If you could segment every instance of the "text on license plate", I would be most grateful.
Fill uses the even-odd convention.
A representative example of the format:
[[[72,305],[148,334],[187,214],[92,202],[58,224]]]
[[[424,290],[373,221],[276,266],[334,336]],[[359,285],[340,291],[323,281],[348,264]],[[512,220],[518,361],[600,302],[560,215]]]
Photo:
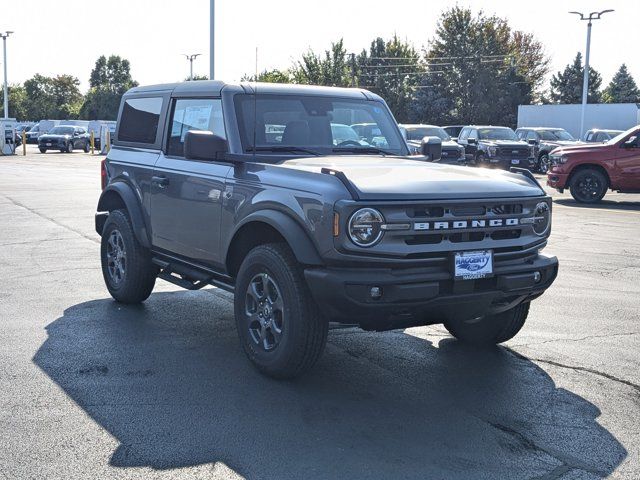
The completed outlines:
[[[456,279],[462,279],[467,280],[484,278],[493,274],[492,253],[490,250],[484,250],[482,251],[456,252],[454,259],[454,275]]]
[[[520,164],[520,160],[518,159],[512,159],[511,162],[511,164]]]

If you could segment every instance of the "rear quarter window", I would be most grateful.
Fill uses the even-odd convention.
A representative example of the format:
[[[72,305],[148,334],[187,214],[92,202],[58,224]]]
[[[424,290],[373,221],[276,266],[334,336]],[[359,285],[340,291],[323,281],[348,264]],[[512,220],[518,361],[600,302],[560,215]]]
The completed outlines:
[[[127,142],[146,144],[155,144],[163,103],[163,97],[146,97],[144,98],[132,98],[125,100],[122,110],[118,133],[118,141]]]

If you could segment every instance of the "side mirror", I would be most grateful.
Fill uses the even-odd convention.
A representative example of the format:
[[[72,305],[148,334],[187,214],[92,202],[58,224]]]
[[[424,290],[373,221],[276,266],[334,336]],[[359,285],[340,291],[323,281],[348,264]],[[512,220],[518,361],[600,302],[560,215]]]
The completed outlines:
[[[529,145],[537,145],[538,141],[534,139],[531,139],[527,140],[527,142]]]
[[[468,144],[472,145],[477,143],[477,140],[474,138],[468,138],[467,141]]]
[[[227,152],[227,142],[222,138],[214,134],[210,131],[201,131],[194,130],[186,132],[184,143],[184,158],[191,160],[199,160],[212,161],[218,159],[220,155]]]
[[[422,139],[420,148],[420,152],[423,156],[427,157],[429,161],[436,161],[440,160],[442,151],[442,142],[439,137],[431,136],[427,136]]]

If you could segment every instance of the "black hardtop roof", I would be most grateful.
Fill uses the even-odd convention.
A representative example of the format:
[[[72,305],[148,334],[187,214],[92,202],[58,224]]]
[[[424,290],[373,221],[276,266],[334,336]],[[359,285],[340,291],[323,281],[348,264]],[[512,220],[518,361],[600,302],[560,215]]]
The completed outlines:
[[[313,95],[360,99],[365,98],[378,100],[380,97],[366,90],[354,88],[331,87],[307,85],[264,83],[228,83],[217,80],[200,80],[196,81],[190,81],[134,87],[127,91],[125,95],[156,93],[171,93],[176,96],[197,95],[219,95],[223,89],[230,88],[252,94],[256,88],[259,94],[283,94]]]

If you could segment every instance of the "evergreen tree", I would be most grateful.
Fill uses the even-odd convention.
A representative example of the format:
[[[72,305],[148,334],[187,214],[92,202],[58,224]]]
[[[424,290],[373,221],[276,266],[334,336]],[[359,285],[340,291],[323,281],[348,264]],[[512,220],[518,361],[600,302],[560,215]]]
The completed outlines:
[[[636,103],[640,102],[640,91],[635,81],[630,73],[629,73],[626,65],[622,64],[603,93],[603,98],[606,103]]]
[[[582,99],[584,68],[582,62],[582,54],[578,52],[573,62],[565,67],[564,71],[558,72],[552,78],[550,83],[551,89],[550,94],[550,98],[553,103],[568,104],[574,104],[581,103]],[[594,69],[589,67],[589,82],[587,99],[589,103],[599,103],[601,100],[601,95],[600,88],[602,81],[601,75]]]

